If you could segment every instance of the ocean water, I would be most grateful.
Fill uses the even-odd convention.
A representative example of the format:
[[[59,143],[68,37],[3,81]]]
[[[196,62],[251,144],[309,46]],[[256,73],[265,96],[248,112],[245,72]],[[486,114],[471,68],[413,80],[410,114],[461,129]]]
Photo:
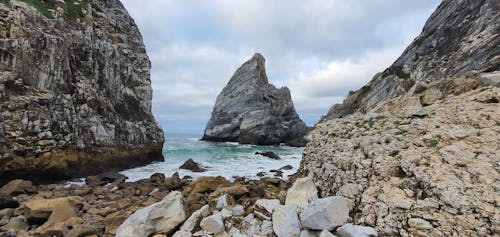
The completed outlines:
[[[121,173],[130,178],[126,181],[135,181],[141,179],[148,178],[155,173],[163,173],[168,177],[178,171],[181,177],[188,175],[193,177],[206,176],[222,176],[230,180],[235,176],[243,176],[252,179],[259,179],[256,175],[259,172],[266,172],[266,176],[273,177],[273,173],[268,172],[272,169],[278,169],[286,165],[290,165],[294,168],[290,170],[283,170],[283,178],[286,179],[288,175],[295,173],[300,164],[303,148],[299,148],[284,146],[271,146],[241,145],[232,142],[218,143],[214,142],[200,141],[201,135],[175,135],[167,134],[163,152],[165,158],[165,162],[157,162],[144,166],[122,171]],[[209,167],[207,171],[198,173],[178,168],[190,158],[202,165]],[[279,160],[272,159],[259,155],[255,155],[255,152],[264,152],[271,151],[278,155],[283,159]]]

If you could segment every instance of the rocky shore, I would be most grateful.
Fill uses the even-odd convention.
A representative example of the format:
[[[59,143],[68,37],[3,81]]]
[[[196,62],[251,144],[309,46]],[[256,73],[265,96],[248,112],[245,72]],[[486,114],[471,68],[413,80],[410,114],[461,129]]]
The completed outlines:
[[[222,177],[201,177],[193,180],[189,177],[180,178],[176,174],[167,178],[162,174],[154,174],[148,179],[132,182],[125,182],[127,178],[115,172],[88,177],[84,185],[67,184],[33,185],[30,181],[15,180],[0,188],[0,236],[119,236],[148,236],[157,234],[181,236],[333,236],[328,230],[336,232],[338,236],[359,236],[351,233],[366,233],[362,236],[377,236],[374,229],[347,224],[350,222],[349,211],[352,207],[342,197],[319,198],[313,182],[308,178],[297,179],[294,184],[277,178],[263,178],[259,180],[247,180],[240,178],[231,183]]]

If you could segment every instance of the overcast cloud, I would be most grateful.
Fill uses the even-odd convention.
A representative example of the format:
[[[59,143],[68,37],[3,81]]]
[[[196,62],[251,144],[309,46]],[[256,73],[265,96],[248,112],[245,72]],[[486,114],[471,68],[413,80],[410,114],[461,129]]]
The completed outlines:
[[[266,68],[269,81],[277,87],[286,86],[290,88],[295,106],[302,119],[311,127],[334,103],[340,103],[350,90],[357,89],[370,80],[374,74],[385,69],[399,56],[407,45],[420,33],[425,21],[439,4],[441,0],[306,0],[193,0],[189,1],[169,0],[121,0],[141,30],[152,63],[153,113],[167,133],[183,133],[202,134],[216,98],[236,69],[256,52],[262,53],[266,59]]]

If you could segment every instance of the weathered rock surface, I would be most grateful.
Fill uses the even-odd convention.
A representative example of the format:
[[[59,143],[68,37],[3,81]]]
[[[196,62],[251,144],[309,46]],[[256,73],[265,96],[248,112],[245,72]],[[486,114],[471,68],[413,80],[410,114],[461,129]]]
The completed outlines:
[[[186,216],[183,207],[182,193],[178,191],[174,191],[169,194],[161,201],[145,208],[139,210],[125,220],[116,231],[116,237],[148,236],[154,233],[168,233],[172,231],[186,219]]]
[[[347,202],[343,197],[326,197],[328,198],[323,198],[312,201],[311,205],[304,209],[300,214],[300,219],[303,226],[308,229],[313,230],[331,230],[342,225],[347,223],[349,216],[349,210]]]
[[[296,112],[292,101],[289,89],[285,87],[278,89],[269,83],[265,71],[265,61],[263,56],[256,53],[251,59],[243,64],[233,75],[229,82],[218,96],[210,119],[208,122],[202,140],[219,141],[229,141],[243,143],[258,144],[265,145],[285,143],[292,146],[304,146],[305,142],[304,137],[308,129],[305,124],[299,117]]]
[[[275,208],[272,215],[272,221],[274,233],[279,237],[297,237],[300,235],[300,231],[301,225],[299,219],[297,215],[297,210],[296,206],[292,205],[280,205]]]
[[[140,33],[133,20],[118,0],[60,1],[44,1],[40,11],[24,2],[36,2],[40,0],[30,1],[8,0],[0,2],[0,111],[0,167],[1,179],[12,179],[21,177],[25,179],[59,179],[98,173],[112,169],[119,169],[163,159],[161,152],[163,141],[163,133],[151,114],[151,102],[150,63]]]
[[[279,160],[281,159],[281,157],[275,153],[270,151],[266,151],[268,152],[256,152],[255,155],[261,155],[272,159]]]
[[[311,202],[318,199],[317,190],[315,185],[313,181],[308,177],[303,178],[298,178],[287,192],[286,201],[285,200],[286,205],[294,205],[300,208],[304,208],[308,207]]]
[[[346,224],[336,230],[336,234],[340,237],[376,237],[379,235],[378,234],[375,229],[374,229],[370,227],[360,226],[358,225]]]
[[[339,195],[349,200],[354,209],[354,224],[374,226],[381,235],[424,235],[435,236],[446,235],[483,236],[494,235],[499,232],[500,220],[498,214],[500,169],[498,163],[500,140],[500,118],[499,114],[500,88],[492,87],[484,87],[456,96],[449,96],[430,105],[421,107],[423,117],[408,117],[405,108],[420,101],[413,96],[406,96],[389,101],[368,114],[353,114],[340,119],[333,119],[317,124],[315,129],[310,133],[311,140],[305,150],[299,172],[303,175],[307,174],[313,178],[321,196]]]
[[[425,83],[418,90],[425,90],[425,84],[429,82],[462,76],[476,73],[489,73],[500,70],[500,59],[498,47],[500,40],[499,34],[500,28],[500,7],[497,0],[466,0],[462,1],[444,0],[438,8],[427,21],[420,35],[408,46],[404,52],[393,64],[383,72],[378,74],[367,84],[355,92],[350,92],[344,103],[333,106],[324,119],[342,117],[357,112],[366,112],[374,107],[380,102],[406,94],[414,84]],[[442,90],[443,96],[454,93]]]
[[[179,169],[183,169],[188,170],[195,172],[203,172],[207,170],[207,169],[198,163],[192,160],[193,159],[187,159],[179,168]]]

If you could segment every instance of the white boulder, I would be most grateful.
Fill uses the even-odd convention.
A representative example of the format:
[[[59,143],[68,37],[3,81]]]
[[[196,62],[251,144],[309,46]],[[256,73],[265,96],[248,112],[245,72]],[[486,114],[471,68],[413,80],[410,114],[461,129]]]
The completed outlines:
[[[200,222],[200,225],[201,229],[211,233],[216,234],[220,233],[224,231],[224,224],[222,215],[220,213],[216,213],[205,218]]]
[[[310,203],[318,198],[317,194],[317,190],[314,183],[308,176],[304,178],[300,178],[295,181],[291,188],[288,189],[286,198],[285,205],[295,205],[300,208],[306,208]]]
[[[349,216],[349,210],[347,201],[343,197],[337,196],[318,199],[313,201],[310,206],[303,210],[300,215],[301,222],[304,227],[308,229],[315,230],[330,230],[336,227],[341,226],[347,223]]]
[[[346,224],[341,227],[337,229],[336,234],[340,237],[378,237],[378,233],[377,232],[374,228],[357,225],[347,224]]]
[[[297,214],[295,205],[280,205],[274,209],[272,216],[273,229],[275,233],[278,237],[298,237],[300,234],[300,223]]]

